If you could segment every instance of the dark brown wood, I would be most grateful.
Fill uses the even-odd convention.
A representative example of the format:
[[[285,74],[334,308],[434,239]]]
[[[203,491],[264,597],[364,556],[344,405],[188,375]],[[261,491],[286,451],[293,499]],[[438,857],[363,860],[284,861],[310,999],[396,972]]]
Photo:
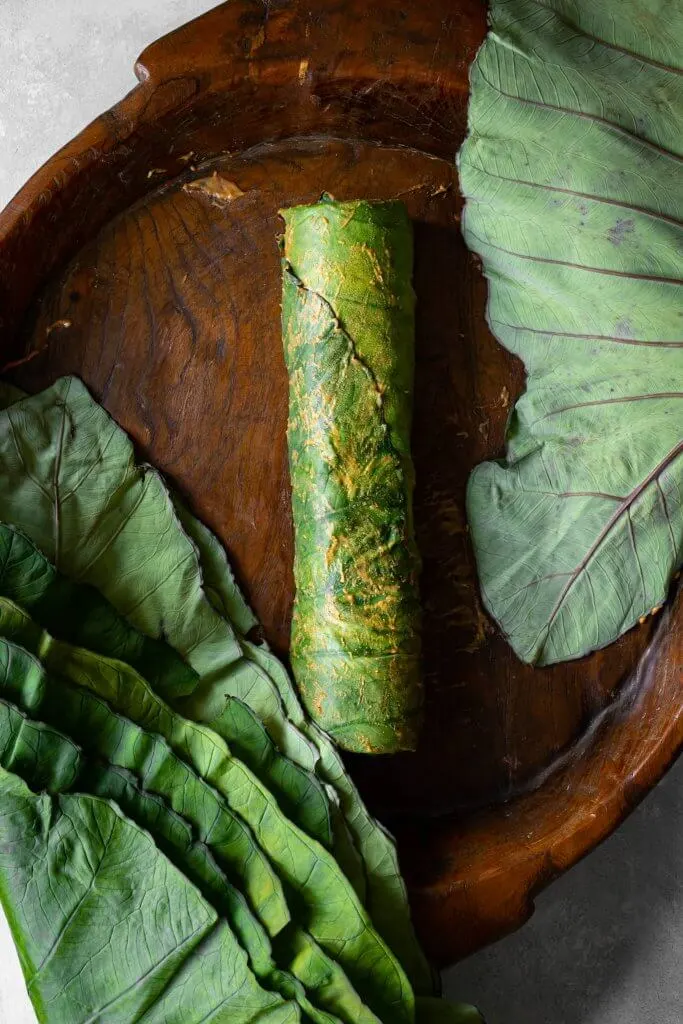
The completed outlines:
[[[608,834],[674,758],[683,740],[681,685],[683,618],[680,600],[602,653],[553,669],[534,670],[519,664],[480,609],[464,513],[464,483],[473,464],[500,451],[509,407],[523,386],[521,367],[497,345],[484,323],[485,281],[458,234],[461,206],[453,157],[465,133],[469,65],[485,33],[485,11],[479,0],[432,0],[427,4],[330,0],[313,6],[297,0],[234,0],[152,46],[136,66],[141,85],[46,164],[0,216],[0,364],[31,355],[11,378],[34,390],[66,372],[79,373],[149,458],[182,488],[199,514],[225,541],[242,583],[276,649],[286,654],[292,596],[290,498],[285,456],[286,384],[279,325],[280,272],[277,244],[280,206],[316,199],[324,188],[338,197],[404,197],[415,223],[418,333],[415,457],[418,475],[416,522],[424,561],[426,732],[419,753],[390,759],[350,758],[349,764],[371,804],[397,831],[420,931],[430,952],[443,964],[518,926],[531,912],[534,893]]]

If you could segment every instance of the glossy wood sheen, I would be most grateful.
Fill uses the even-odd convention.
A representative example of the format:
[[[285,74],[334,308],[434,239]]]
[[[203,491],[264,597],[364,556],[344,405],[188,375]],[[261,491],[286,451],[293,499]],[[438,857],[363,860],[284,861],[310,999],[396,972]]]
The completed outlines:
[[[70,371],[80,375],[136,442],[142,455],[161,467],[188,496],[197,512],[222,537],[270,641],[286,655],[292,596],[292,539],[285,439],[286,385],[279,326],[279,207],[316,199],[324,188],[337,197],[403,197],[415,222],[418,308],[415,457],[418,479],[415,520],[424,563],[426,730],[419,753],[388,759],[349,758],[350,767],[373,807],[397,830],[419,928],[430,952],[443,964],[516,927],[530,912],[534,892],[606,836],[673,759],[683,738],[681,687],[683,616],[679,602],[605,651],[567,665],[536,671],[520,664],[480,610],[464,512],[464,483],[473,464],[500,453],[508,409],[523,385],[522,368],[497,345],[484,323],[485,281],[459,235],[460,200],[453,157],[465,133],[468,67],[485,32],[484,8],[474,0],[436,0],[425,6],[382,0],[369,9],[359,0],[327,0],[312,13],[300,0],[263,4],[234,0],[151,47],[137,64],[141,85],[43,168],[0,217],[0,305],[3,362],[32,355],[11,377],[33,390]]]

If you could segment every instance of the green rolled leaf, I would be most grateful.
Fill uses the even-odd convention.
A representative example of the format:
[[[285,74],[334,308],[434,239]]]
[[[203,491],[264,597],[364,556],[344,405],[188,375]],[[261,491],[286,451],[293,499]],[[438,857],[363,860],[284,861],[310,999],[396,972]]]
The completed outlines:
[[[522,660],[543,665],[578,657],[609,644],[665,600],[672,579],[683,560],[683,347],[681,254],[683,243],[683,77],[683,8],[673,0],[516,0],[494,0],[490,9],[492,29],[472,68],[468,135],[458,162],[465,200],[464,235],[469,246],[481,256],[489,285],[488,319],[500,343],[524,360],[528,384],[510,419],[505,459],[476,467],[468,486],[468,514],[485,604]]]
[[[412,285],[412,227],[402,203],[334,202],[325,197],[316,205],[284,210],[282,337],[291,390],[288,434],[294,528],[296,593],[290,660],[308,712],[343,748],[363,752],[385,752],[415,748],[423,698],[420,677],[420,609],[417,582],[419,561],[413,535],[412,500],[414,477],[410,451],[414,362],[414,296]]]

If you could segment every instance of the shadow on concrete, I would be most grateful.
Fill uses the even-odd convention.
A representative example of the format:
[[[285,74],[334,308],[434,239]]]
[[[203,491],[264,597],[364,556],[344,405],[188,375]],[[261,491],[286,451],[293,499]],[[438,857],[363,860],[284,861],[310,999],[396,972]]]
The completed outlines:
[[[683,758],[612,837],[537,899],[534,918],[520,931],[447,971],[444,977],[445,995],[477,1003],[490,1024],[671,1024],[683,1022],[683,972],[680,965],[683,946]]]

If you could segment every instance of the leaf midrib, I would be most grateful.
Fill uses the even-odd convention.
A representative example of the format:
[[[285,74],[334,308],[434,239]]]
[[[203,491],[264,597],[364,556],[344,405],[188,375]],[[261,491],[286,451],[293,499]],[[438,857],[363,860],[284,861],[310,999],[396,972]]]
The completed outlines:
[[[605,341],[634,346],[653,347],[665,349],[670,348],[683,348],[683,341],[669,340],[650,340],[621,337],[614,335],[605,335],[575,332],[560,331],[553,328],[542,329],[525,326],[518,324],[512,324],[492,318],[491,323],[513,331],[545,336],[568,338],[592,341]]]
[[[600,204],[613,206],[679,227],[683,227],[683,220],[674,216],[650,209],[644,206],[611,197],[576,190],[561,186],[503,175],[492,171],[473,162],[470,157],[468,161],[472,168],[493,179],[546,192],[555,192],[577,198],[584,199]],[[466,201],[484,204],[478,198],[469,194],[465,194]],[[488,135],[481,138],[490,142],[493,137]]]
[[[497,86],[486,77],[480,66],[477,67],[478,73],[489,88],[506,98],[524,105],[528,105],[541,109],[564,114],[604,126],[615,134],[622,135],[651,150],[678,163],[683,163],[683,157],[665,147],[659,145],[602,116],[562,106],[528,98],[509,93]],[[531,58],[525,57],[531,66]]]
[[[522,253],[493,243],[476,235],[472,230],[467,228],[469,236],[481,245],[512,257],[534,263],[561,266],[569,269],[632,280],[640,280],[655,283],[677,286],[683,285],[683,279],[675,278],[590,266],[583,264],[554,258]]]
[[[538,7],[548,11],[562,24],[574,31],[580,36],[590,40],[605,48],[622,54],[636,61],[673,74],[683,75],[683,70],[672,65],[668,65],[626,48],[587,31],[584,27],[574,22],[561,12],[541,0],[529,0]]]
[[[579,564],[572,573],[556,601],[548,619],[547,623],[539,633],[533,646],[534,650],[544,630],[548,636],[552,626],[571,590],[579,578],[614,527],[620,522],[622,516],[630,513],[630,509],[650,484],[658,480],[662,473],[683,451],[683,440],[670,450],[664,458],[648,475],[625,499],[614,512],[596,538]]]

